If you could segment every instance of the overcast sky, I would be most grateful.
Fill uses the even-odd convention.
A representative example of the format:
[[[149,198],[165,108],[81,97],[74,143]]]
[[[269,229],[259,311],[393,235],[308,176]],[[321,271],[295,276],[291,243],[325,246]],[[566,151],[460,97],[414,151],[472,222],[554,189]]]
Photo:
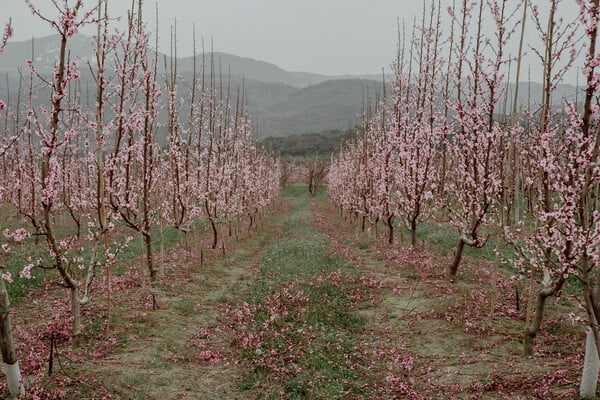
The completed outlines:
[[[287,70],[319,73],[331,75],[350,74],[378,74],[384,66],[387,72],[396,52],[397,20],[405,20],[410,26],[415,16],[420,18],[424,1],[417,0],[157,0],[159,13],[160,46],[162,51],[168,52],[170,25],[177,19],[179,55],[192,55],[192,25],[196,25],[197,37],[204,37],[209,44],[212,36],[215,50],[271,62]],[[23,0],[0,0],[0,24],[12,17],[15,33],[13,40],[24,40],[53,33],[47,23],[32,15]],[[109,14],[113,17],[123,17],[131,0],[109,0]],[[154,29],[155,1],[145,0],[145,16],[150,28]],[[52,16],[51,0],[31,0],[31,2]],[[576,7],[567,5],[561,9],[566,18],[574,19]],[[443,15],[447,18],[446,10],[452,0],[442,0]],[[96,0],[84,0],[85,6],[92,6]],[[536,39],[533,33],[527,36],[528,40]],[[574,80],[574,73],[566,79]],[[570,3],[575,1],[567,0],[562,3]],[[508,0],[514,3],[522,0]]]

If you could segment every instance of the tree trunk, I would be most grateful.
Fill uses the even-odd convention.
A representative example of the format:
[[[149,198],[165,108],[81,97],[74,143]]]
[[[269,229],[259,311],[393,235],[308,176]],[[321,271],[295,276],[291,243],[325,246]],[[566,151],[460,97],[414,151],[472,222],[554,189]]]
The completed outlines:
[[[393,216],[391,216],[387,218],[388,234],[388,244],[393,244],[394,237]]]
[[[411,221],[411,244],[414,250],[415,247],[416,249],[417,243],[417,227],[416,218],[413,218]]]
[[[189,260],[190,253],[189,242],[189,233],[187,228],[184,232],[184,236],[186,253],[186,262],[190,261]],[[164,257],[161,253],[161,266],[164,262]]]
[[[159,225],[160,231],[159,229],[160,239],[160,255],[159,272],[162,277],[164,273],[164,265],[165,261],[164,254],[164,234],[162,220],[163,219],[159,219]],[[187,252],[186,254],[186,261],[187,259]],[[187,245],[186,247],[186,253],[187,251]]]
[[[213,242],[211,247],[212,249],[216,249],[218,244],[218,233],[216,225],[213,218],[209,218],[213,234]]]
[[[25,391],[21,376],[20,370],[14,345],[10,312],[10,304],[8,294],[5,285],[4,280],[0,278],[0,308],[2,315],[0,319],[0,349],[2,353],[3,365],[3,369],[7,377],[8,386],[11,396],[17,396],[25,393]]]
[[[78,290],[78,286],[70,287],[71,293],[71,311],[73,319],[72,326],[72,337],[75,338],[81,334],[81,321],[80,306],[80,302]]]
[[[150,233],[145,232],[143,235],[144,240],[146,249],[146,255],[147,265],[150,275],[150,280],[153,282],[157,280],[158,276],[158,272],[155,267],[153,260],[152,241]]]
[[[77,219],[75,219],[76,227],[76,233],[77,239],[80,239],[81,237],[81,222]]]
[[[454,282],[456,278],[458,267],[459,267],[464,249],[465,243],[462,237],[459,241],[459,243],[456,251],[455,258],[452,264],[448,270],[447,276],[451,282]]]
[[[543,318],[546,300],[551,296],[553,296],[560,291],[565,281],[564,275],[560,275],[556,282],[553,284],[545,283],[539,291],[537,298],[537,303],[534,316],[526,330],[524,341],[524,355],[528,356],[532,356],[534,351],[534,346],[533,341],[541,325]]]
[[[526,329],[523,343],[524,345],[523,351],[525,356],[532,356],[534,353],[534,344],[533,342],[541,325],[543,318],[544,313],[545,305],[547,298],[543,293],[538,293],[537,304],[535,309],[535,313],[531,322]]]

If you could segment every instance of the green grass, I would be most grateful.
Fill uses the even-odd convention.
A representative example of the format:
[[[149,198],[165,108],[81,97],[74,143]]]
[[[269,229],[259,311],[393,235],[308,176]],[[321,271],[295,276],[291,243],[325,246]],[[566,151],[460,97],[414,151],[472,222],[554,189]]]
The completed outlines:
[[[309,344],[298,363],[302,370],[301,374],[291,374],[280,382],[281,386],[272,392],[273,398],[277,398],[279,389],[283,390],[287,399],[323,398],[330,399],[343,398],[346,391],[360,392],[365,379],[340,360],[352,359],[352,352],[359,335],[364,329],[365,321],[351,306],[349,295],[350,287],[345,283],[334,283],[318,278],[339,270],[344,275],[357,275],[356,269],[339,257],[327,255],[329,240],[325,234],[315,228],[308,201],[315,198],[310,196],[305,185],[297,184],[287,187],[282,196],[291,206],[282,235],[273,242],[262,259],[260,277],[251,285],[248,303],[260,304],[292,283],[295,289],[309,296],[306,312],[301,315],[289,315],[285,320],[286,328],[293,327],[292,331],[308,326],[318,332],[316,339]],[[240,384],[240,389],[251,389],[269,376],[267,370],[256,368],[248,372],[247,378]],[[280,349],[287,345],[274,338],[263,344],[263,352],[273,348]],[[256,330],[268,317],[268,313],[262,312],[254,316]],[[326,198],[324,191],[319,191],[316,199]],[[254,352],[245,352],[246,358],[256,357]],[[299,335],[298,340],[304,340]]]
[[[417,234],[418,240],[427,243],[430,247],[434,254],[442,256],[453,255],[458,245],[459,236],[455,230],[448,226],[434,223],[421,223],[417,229]],[[475,258],[480,258],[489,261],[495,261],[495,253],[496,237],[490,237],[483,248],[477,248],[469,246],[465,246],[463,255]],[[513,247],[502,241],[500,249],[502,256],[508,259],[512,258],[514,254]],[[410,232],[404,225],[398,227],[398,232],[405,236],[405,240],[409,240]]]
[[[453,255],[457,247],[459,238],[455,230],[447,226],[431,223],[425,223],[418,226],[418,236],[419,240],[426,242],[434,253],[442,256]],[[496,237],[490,237],[483,248],[477,248],[466,245],[462,255],[491,262],[496,262],[495,248],[496,244]],[[500,246],[500,253],[503,260],[504,260],[501,267],[513,274],[520,272],[512,266],[511,261],[515,256],[515,247],[502,239]],[[572,275],[569,275],[564,285],[564,291],[570,295],[579,295],[583,292],[583,287],[580,281]],[[400,231],[405,235],[410,235],[409,230],[404,227],[400,227]]]
[[[30,291],[50,279],[58,278],[56,271],[33,268],[32,273],[32,279],[19,278],[19,274],[25,266],[31,262],[35,264],[38,259],[42,260],[43,265],[52,265],[53,261],[50,257],[44,236],[39,236],[37,245],[34,237],[29,237],[21,243],[10,243],[11,252],[0,259],[0,264],[4,264],[6,270],[11,272],[14,281],[6,285],[12,304],[18,303]],[[118,256],[112,270],[113,275],[121,275],[127,271],[133,260],[137,259],[145,254],[145,246],[139,234],[121,224],[117,224],[117,229],[110,235],[110,242],[122,243],[127,236],[132,236],[133,240],[128,245]],[[87,232],[87,221],[82,221],[81,242],[71,249],[70,259],[75,256],[83,258],[83,265],[87,267],[92,257],[93,251],[93,245],[84,239]],[[55,218],[55,235],[59,241],[72,236],[76,234],[75,224],[70,217],[63,216]],[[184,233],[174,228],[164,225],[162,237],[164,249],[168,249],[184,242]],[[31,230],[30,226],[17,214],[4,210],[6,214],[2,215],[3,228],[15,229],[21,227]],[[159,261],[161,238],[159,227],[155,227],[152,232],[152,241],[155,259]],[[204,231],[205,221],[198,221],[194,227],[194,235]],[[76,279],[82,279],[87,271],[79,271],[74,267],[70,269]],[[103,252],[102,245],[99,252]]]
[[[180,298],[178,305],[178,310],[181,315],[186,316],[192,315],[195,312],[196,308],[196,304],[193,298],[189,296],[184,296]]]

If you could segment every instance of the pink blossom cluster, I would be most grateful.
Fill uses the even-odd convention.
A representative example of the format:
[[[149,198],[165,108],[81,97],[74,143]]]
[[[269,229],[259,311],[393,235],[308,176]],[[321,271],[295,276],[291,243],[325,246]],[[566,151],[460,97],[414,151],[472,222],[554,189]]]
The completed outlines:
[[[13,33],[13,29],[11,24],[9,20],[9,23],[6,24],[3,32],[2,37],[0,40],[0,54],[2,54],[7,43],[10,38],[12,37]]]
[[[11,24],[10,21],[6,25],[1,39],[0,40],[0,55],[4,53],[4,49],[10,37],[12,37],[13,33],[13,29]],[[0,111],[2,111],[6,109],[6,104],[4,101],[0,100]]]
[[[26,229],[21,228],[19,228],[15,230],[5,229],[3,232],[4,237],[8,239],[10,239],[16,243],[22,242],[25,239],[29,236],[29,234]]]

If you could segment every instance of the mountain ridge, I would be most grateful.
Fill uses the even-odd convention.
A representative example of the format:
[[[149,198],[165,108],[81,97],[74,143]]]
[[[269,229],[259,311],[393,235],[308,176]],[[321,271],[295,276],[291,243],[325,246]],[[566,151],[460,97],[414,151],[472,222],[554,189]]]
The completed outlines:
[[[198,55],[177,58],[178,73],[183,81],[191,81],[196,58],[196,73],[201,74],[201,65],[204,60],[204,73],[208,74],[212,68],[218,80],[228,87],[234,88],[233,95],[244,85],[249,110],[260,137],[294,135],[335,130],[344,130],[354,127],[366,100],[372,102],[383,89],[383,74],[333,76],[301,71],[289,71],[269,62],[222,52],[206,52]],[[0,80],[0,98],[6,99],[10,88],[11,95],[17,90],[19,79],[19,70],[28,70],[26,61],[32,59],[36,69],[41,75],[50,74],[58,52],[59,39],[58,34],[24,41],[9,41],[3,54],[0,54],[0,73],[6,74],[6,79]],[[68,48],[72,58],[86,64],[95,60],[92,38],[79,33],[70,39]],[[541,84],[534,82],[521,82],[519,104],[521,109],[538,102],[541,97]],[[573,99],[578,89],[571,84],[560,84],[556,91],[554,101]],[[159,53],[159,72],[162,76],[172,61],[170,56]],[[92,79],[86,66],[80,65],[82,72],[82,87]],[[509,94],[514,92],[514,82],[506,86]],[[504,105],[500,104],[496,112],[501,112]],[[388,85],[391,80],[388,74],[385,78]]]
[[[198,68],[204,58],[206,64],[205,69],[208,74],[212,57],[215,73],[225,75],[230,71],[232,76],[244,77],[250,79],[273,83],[281,83],[298,88],[302,88],[328,80],[350,78],[354,75],[343,75],[335,76],[299,71],[287,71],[273,63],[248,57],[244,57],[220,51],[211,51],[177,58],[178,68],[181,72],[193,72],[193,60],[195,56]],[[0,72],[9,72],[26,67],[26,60],[32,60],[37,69],[44,72],[51,71],[53,59],[49,56],[59,51],[59,34],[18,41],[8,41],[4,53],[0,55]],[[93,49],[93,38],[82,34],[78,34],[69,39],[67,50],[71,52],[80,61],[91,61],[95,56]],[[164,73],[166,63],[171,63],[171,57],[159,51],[159,69]]]
[[[196,73],[201,75],[203,62],[205,75],[212,69],[218,80],[231,89],[233,97],[243,85],[248,101],[248,107],[259,137],[293,135],[353,127],[362,105],[362,91],[374,93],[381,84],[375,80],[368,80],[350,76],[338,77],[299,71],[287,71],[272,63],[222,52],[207,52],[191,56],[177,58],[177,69],[182,81],[191,82],[194,70],[194,57],[196,61]],[[59,35],[54,35],[22,41],[12,41],[8,43],[4,53],[0,55],[0,73],[7,74],[7,79],[0,83],[0,98],[5,98],[8,91],[6,80],[11,92],[16,91],[19,79],[19,70],[27,70],[27,60],[32,60],[37,72],[48,76],[58,55]],[[68,47],[72,59],[79,60],[82,77],[82,87],[93,79],[84,63],[94,62],[93,38],[79,34],[70,39]],[[169,55],[158,53],[159,74],[163,75],[173,61]]]

